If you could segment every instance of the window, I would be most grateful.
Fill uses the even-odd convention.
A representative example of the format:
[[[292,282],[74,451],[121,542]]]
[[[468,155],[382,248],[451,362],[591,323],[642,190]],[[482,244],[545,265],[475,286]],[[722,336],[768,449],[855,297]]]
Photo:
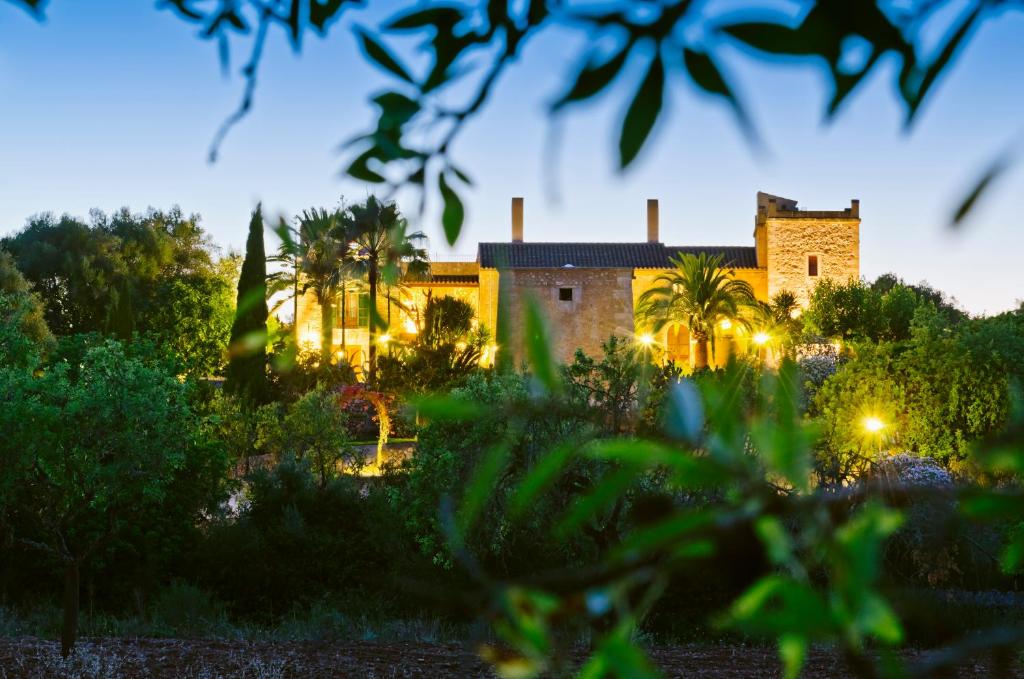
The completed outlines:
[[[359,327],[369,327],[369,294],[358,294],[358,323]]]
[[[808,255],[808,261],[807,270],[808,276],[815,277],[819,276],[819,260],[817,255]]]
[[[573,288],[559,288],[559,301],[573,301]]]

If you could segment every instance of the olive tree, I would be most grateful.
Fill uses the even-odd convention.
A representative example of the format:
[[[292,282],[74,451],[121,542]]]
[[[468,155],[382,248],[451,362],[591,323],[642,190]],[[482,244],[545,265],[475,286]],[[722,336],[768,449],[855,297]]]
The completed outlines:
[[[62,653],[69,654],[77,635],[80,568],[125,530],[146,519],[144,508],[163,500],[178,471],[187,468],[193,451],[204,445],[186,395],[189,387],[161,365],[130,354],[120,343],[110,341],[88,350],[79,366],[58,363],[37,374],[15,369],[0,370],[0,429],[5,433],[0,443],[0,510],[16,517],[17,541],[52,555],[64,566]]]

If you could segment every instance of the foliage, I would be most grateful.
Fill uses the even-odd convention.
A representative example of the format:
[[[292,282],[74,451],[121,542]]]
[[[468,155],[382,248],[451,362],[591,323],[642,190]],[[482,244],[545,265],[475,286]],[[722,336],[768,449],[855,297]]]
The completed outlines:
[[[470,375],[465,386],[451,391],[451,400],[471,405],[474,416],[464,421],[432,420],[420,431],[417,454],[402,467],[404,472],[391,496],[396,509],[400,509],[406,525],[424,555],[436,564],[450,569],[455,566],[452,546],[446,541],[445,519],[437,513],[444,497],[465,498],[476,468],[500,449],[505,472],[488,492],[486,507],[478,529],[465,536],[465,547],[475,558],[505,574],[526,572],[542,563],[550,565],[565,563],[578,546],[552,537],[542,526],[550,526],[551,510],[546,504],[531,507],[527,517],[517,522],[511,520],[508,509],[517,480],[560,443],[579,431],[584,424],[552,409],[530,408],[527,380],[522,375],[477,373]],[[517,407],[529,407],[529,416],[510,416]],[[584,484],[582,477],[567,484]]]
[[[638,422],[650,389],[652,375],[658,370],[654,364],[649,350],[645,347],[637,347],[621,337],[613,336],[602,344],[603,356],[599,362],[579,350],[575,353],[573,363],[564,367],[563,372],[564,381],[582,409],[590,413],[603,435],[613,435],[636,433]]]
[[[246,253],[238,283],[237,303],[231,330],[229,350],[230,354],[224,386],[226,392],[237,395],[255,404],[265,403],[270,398],[267,371],[267,356],[266,347],[268,342],[267,319],[269,315],[267,304],[266,261],[263,232],[264,228],[261,204],[252,213],[246,247]]]
[[[768,302],[759,301],[754,305],[751,324],[756,331],[765,333],[770,339],[772,348],[777,348],[780,355],[791,359],[795,357],[795,351],[803,330],[803,321],[800,314],[801,310],[794,294],[786,290],[781,290]]]
[[[162,281],[156,295],[162,300],[151,321],[151,331],[168,349],[181,358],[190,376],[201,377],[222,374],[225,367],[225,349],[229,346],[231,329],[236,307],[231,282],[238,278],[239,264],[237,257],[226,257],[215,264],[216,275],[189,275]]]
[[[18,270],[13,259],[7,252],[0,250],[0,368],[15,367],[30,369],[36,367],[43,355],[52,346],[53,338],[45,322],[43,304],[39,297],[31,291],[31,287]]]
[[[347,362],[324,363],[318,352],[307,348],[292,352],[290,345],[291,337],[286,336],[283,341],[276,344],[271,359],[273,388],[280,400],[289,403],[294,401],[315,388],[335,389],[356,383],[356,377],[353,369]]]
[[[933,306],[921,306],[915,314],[911,339],[903,343],[857,344],[852,357],[817,392],[812,411],[820,415],[824,427],[827,456],[832,460],[854,458],[863,460],[880,449],[909,450],[950,463],[962,462],[968,457],[972,444],[994,433],[1005,424],[1009,410],[1009,377],[1021,376],[1020,361],[1024,360],[1024,343],[1019,314],[969,321],[950,329]],[[864,417],[878,417],[887,425],[877,437],[864,430]]]
[[[378,110],[375,128],[353,141],[353,158],[346,171],[354,178],[395,188],[413,188],[438,195],[446,238],[453,244],[461,231],[465,213],[458,192],[472,181],[452,159],[452,149],[468,122],[481,113],[500,88],[501,77],[538,34],[567,29],[585,36],[565,85],[552,102],[549,115],[558,116],[601,95],[627,91],[618,138],[616,163],[622,170],[632,165],[649,141],[664,110],[663,102],[674,75],[727,106],[750,142],[758,144],[753,122],[728,73],[720,65],[722,52],[737,44],[764,61],[785,57],[813,60],[823,68],[832,95],[825,112],[831,119],[855,88],[890,56],[900,61],[894,90],[910,121],[973,29],[994,11],[993,4],[976,0],[959,14],[938,46],[921,46],[943,3],[917,3],[897,11],[872,1],[849,3],[827,0],[812,2],[796,23],[786,13],[768,14],[753,5],[725,13],[701,12],[690,2],[643,3],[643,11],[633,11],[629,3],[617,2],[598,8],[537,0],[517,6],[491,1],[456,6],[438,5],[399,10],[384,26],[379,36],[361,28],[356,30],[366,58],[392,77],[395,87],[372,98]],[[430,59],[425,69],[396,55],[390,46],[407,36],[421,37]],[[964,199],[957,219],[967,212],[987,185],[1009,164],[1003,156]],[[851,68],[847,54],[850,35],[859,37],[866,57]],[[442,131],[422,138],[414,131],[426,128]],[[462,95],[454,107],[449,101],[452,92]],[[628,78],[626,90],[616,85]]]
[[[915,288],[891,280],[891,275],[884,275],[870,285],[854,279],[843,284],[827,278],[819,282],[812,293],[809,306],[802,316],[807,334],[812,337],[855,341],[859,340],[882,341],[903,341],[911,337],[911,323],[918,308],[922,306],[933,306],[937,298],[943,315],[957,323],[964,316],[943,300],[941,293],[937,293],[926,285],[920,286],[920,296]]]
[[[748,326],[747,311],[756,304],[753,291],[748,283],[731,277],[734,272],[726,269],[721,255],[709,256],[703,252],[698,255],[682,254],[670,261],[674,269],[655,278],[655,286],[643,293],[638,300],[637,316],[656,331],[671,323],[679,323],[688,328],[696,343],[694,367],[699,370],[708,367],[708,341],[714,356],[716,327],[724,320]]]
[[[152,210],[144,214],[132,214],[125,208],[109,216],[99,211],[92,211],[90,225],[68,215],[58,219],[48,213],[32,218],[24,229],[2,242],[45,305],[45,321],[55,335],[98,332],[128,340],[135,333],[155,335],[177,351],[188,373],[203,376],[220,367],[230,320],[228,289],[234,285],[233,266],[216,261],[217,251],[199,225],[199,216],[185,216],[177,207],[165,212]],[[187,330],[191,339],[183,339],[180,333]]]
[[[463,385],[468,376],[479,370],[483,352],[490,338],[485,329],[473,327],[474,308],[466,302],[450,296],[435,297],[430,296],[423,311],[423,327],[409,345],[394,351],[378,360],[378,384],[387,391],[402,394],[418,394],[449,391]]]
[[[286,461],[271,471],[259,471],[250,476],[245,505],[237,519],[216,523],[192,563],[195,579],[202,587],[216,593],[234,614],[258,616],[281,615],[328,598],[367,610],[373,602],[381,606],[393,605],[394,578],[408,559],[399,520],[377,492],[362,493],[359,478],[340,477],[320,486],[307,463]]]
[[[338,292],[346,283],[350,270],[355,264],[348,243],[351,234],[345,231],[340,210],[331,211],[314,208],[303,212],[299,219],[299,240],[293,248],[299,264],[300,294],[312,291],[317,301],[321,314],[320,361],[326,364],[333,363],[333,351],[334,311]]]
[[[367,380],[371,383],[375,382],[376,374],[379,331],[386,326],[377,309],[378,286],[382,279],[389,284],[398,282],[404,278],[421,279],[429,275],[429,264],[426,251],[420,246],[426,237],[422,232],[409,232],[407,222],[394,201],[382,201],[370,195],[363,203],[350,206],[343,215],[342,227],[350,239],[353,256],[359,261],[366,274],[369,297],[369,365]]]
[[[2,479],[4,510],[14,515],[13,524],[22,527],[19,539],[62,563],[65,580],[65,623],[62,635],[65,652],[69,651],[76,634],[80,568],[120,536],[131,532],[140,522],[154,519],[145,508],[187,497],[191,500],[166,517],[182,520],[181,510],[194,520],[196,512],[207,509],[208,487],[197,487],[183,496],[176,493],[175,481],[196,463],[209,467],[218,479],[225,471],[209,456],[217,453],[198,435],[198,423],[188,404],[187,387],[159,365],[130,356],[115,341],[88,350],[74,374],[65,364],[56,364],[37,376],[9,370],[0,371],[0,391],[6,404],[0,411],[4,431]],[[151,539],[140,544],[154,546]],[[215,489],[223,482],[213,480]]]
[[[297,461],[306,460],[315,474],[321,487],[325,487],[330,480],[337,477],[343,464],[350,471],[358,472],[363,464],[349,445],[347,416],[340,405],[337,393],[322,387],[318,387],[304,395],[286,408],[277,431],[269,429],[262,434],[261,439],[264,444]]]

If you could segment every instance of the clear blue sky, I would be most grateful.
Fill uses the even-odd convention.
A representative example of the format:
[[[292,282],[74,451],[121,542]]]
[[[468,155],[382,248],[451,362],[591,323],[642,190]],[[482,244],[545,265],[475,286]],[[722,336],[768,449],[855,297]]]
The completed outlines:
[[[1024,163],[1005,176],[962,234],[944,228],[958,196],[994,154],[1021,134],[1024,123],[1024,88],[1019,85],[1019,64],[1024,63],[1024,13],[1007,13],[981,30],[909,134],[904,134],[888,71],[877,73],[831,126],[821,124],[824,96],[820,74],[812,66],[767,66],[738,53],[727,54],[727,65],[752,109],[770,152],[754,158],[725,109],[678,82],[668,104],[672,119],[659,126],[655,143],[625,176],[615,171],[613,133],[622,114],[623,90],[565,120],[557,170],[544,169],[551,128],[544,105],[559,91],[574,37],[554,34],[541,38],[502,83],[497,96],[456,147],[456,155],[477,179],[468,199],[468,226],[453,252],[471,255],[477,241],[509,239],[509,197],[525,196],[527,240],[644,240],[645,198],[661,199],[662,240],[672,244],[750,244],[756,190],[797,198],[808,209],[841,209],[854,197],[861,199],[862,273],[869,278],[891,270],[912,282],[925,280],[955,296],[969,311],[994,313],[1013,307],[1024,295],[1024,227],[1019,196],[1024,195]],[[229,136],[217,165],[206,163],[207,146],[219,124],[238,102],[240,53],[229,78],[222,77],[214,44],[197,40],[193,28],[144,0],[52,0],[43,24],[0,0],[0,234],[20,229],[30,215],[44,211],[86,216],[89,209],[168,207],[174,204],[202,215],[205,228],[225,247],[242,248],[250,209],[261,200],[270,214],[293,214],[305,207],[364,197],[368,188],[339,178],[338,144],[373,121],[365,99],[386,81],[360,58],[348,28],[354,19],[372,24],[380,17],[368,11],[353,12],[324,40],[310,40],[300,56],[293,55],[276,35],[265,61],[254,113]],[[423,217],[409,216],[432,238],[432,251],[446,252],[435,205]]]

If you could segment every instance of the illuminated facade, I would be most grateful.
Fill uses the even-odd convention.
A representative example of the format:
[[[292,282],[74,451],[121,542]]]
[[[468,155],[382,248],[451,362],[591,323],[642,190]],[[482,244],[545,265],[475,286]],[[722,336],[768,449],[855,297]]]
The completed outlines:
[[[523,309],[528,297],[538,301],[550,323],[555,355],[562,360],[570,360],[577,347],[592,355],[600,354],[600,345],[612,335],[638,337],[649,333],[637,325],[635,311],[638,299],[669,266],[669,259],[681,253],[720,254],[734,277],[749,282],[757,298],[766,301],[783,289],[794,293],[801,305],[805,305],[815,284],[825,278],[844,281],[859,278],[859,201],[840,211],[809,211],[797,209],[797,201],[758,192],[752,246],[674,246],[661,243],[657,200],[647,201],[647,241],[614,243],[571,243],[529,242],[524,239],[523,199],[513,198],[511,241],[479,244],[476,262],[431,262],[431,279],[390,291],[382,285],[377,310],[388,323],[387,340],[399,343],[413,339],[428,296],[455,296],[475,307],[478,321],[495,335],[500,316],[508,348],[517,362],[521,359]],[[355,290],[339,298],[334,341],[336,353],[357,367],[364,365],[368,349],[368,296]],[[671,326],[646,338],[664,359],[687,365],[694,358],[693,343],[685,326]],[[736,327],[724,322],[716,334],[714,365],[724,364],[731,352],[742,350],[755,340]],[[299,343],[319,344],[320,314],[315,299],[307,294],[298,305]]]

